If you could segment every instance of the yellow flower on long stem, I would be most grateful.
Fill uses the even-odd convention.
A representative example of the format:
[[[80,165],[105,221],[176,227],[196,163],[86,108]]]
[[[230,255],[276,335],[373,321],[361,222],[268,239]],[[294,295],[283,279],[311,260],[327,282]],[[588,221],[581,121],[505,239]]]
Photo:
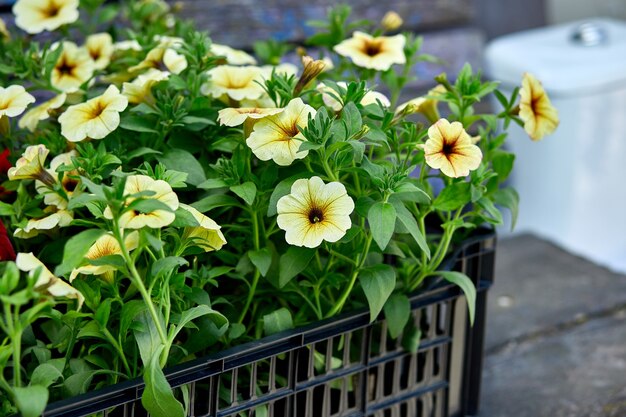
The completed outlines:
[[[11,167],[7,172],[9,180],[28,179],[36,179],[49,186],[54,184],[55,180],[44,168],[45,161],[49,152],[45,145],[40,144],[27,147],[21,158],[18,159],[14,167]]]
[[[93,75],[94,69],[94,62],[86,49],[80,48],[72,42],[65,41],[55,47],[62,47],[63,49],[53,69],[51,76],[51,84],[56,88],[64,92],[74,92],[78,90],[82,84],[90,80]]]
[[[301,144],[306,140],[298,128],[307,126],[309,116],[315,117],[316,112],[314,108],[304,103],[299,97],[290,101],[283,112],[264,118],[254,125],[253,131],[246,140],[247,145],[251,148],[256,157],[264,161],[273,160],[277,165],[288,166],[295,160],[305,158],[308,154],[308,150],[299,151]]]
[[[469,135],[464,129],[462,124],[456,121],[451,123],[445,119],[441,119],[428,129],[428,139],[424,145],[425,161],[431,168],[440,169],[442,173],[449,177],[463,177],[468,175],[470,171],[478,168],[482,159],[482,153],[479,147],[472,143],[472,140]]]
[[[31,277],[37,274],[39,275],[35,284],[35,290],[45,291],[49,294],[55,297],[63,297],[78,300],[78,309],[79,311],[84,301],[84,296],[77,290],[69,284],[57,277],[38,259],[31,253],[18,253],[15,261],[16,265],[21,271],[28,272]]]
[[[153,194],[146,198],[159,201],[167,206],[171,210],[158,209],[148,212],[141,212],[133,210],[127,210],[119,217],[119,226],[124,229],[139,229],[144,227],[155,228],[162,228],[172,223],[175,218],[175,212],[179,206],[179,201],[177,196],[167,182],[162,180],[157,180],[145,175],[132,175],[127,177],[124,189],[124,196],[129,196],[126,200],[127,205],[136,199],[130,196],[147,191],[153,192]],[[104,212],[105,218],[111,219],[113,218],[111,210],[107,207]]]
[[[24,86],[18,85],[12,85],[5,88],[0,86],[0,119],[4,116],[11,117],[17,116],[23,113],[28,105],[35,102],[35,98],[25,90]]]
[[[96,139],[101,139],[105,137],[119,126],[120,122],[120,117],[119,113],[126,109],[128,105],[128,99],[120,93],[116,86],[110,85],[103,95],[91,99],[83,103],[71,106],[60,116],[58,120],[61,125],[61,133],[68,140],[72,142],[78,142],[87,138]]]
[[[385,36],[374,37],[368,34],[356,30],[351,38],[345,40],[334,47],[334,51],[343,56],[349,57],[356,66],[383,71],[387,70],[394,64],[404,64],[406,60],[404,53],[404,48],[406,41],[405,35],[398,35],[389,37]]]
[[[65,103],[67,97],[66,93],[62,93],[31,109],[24,114],[18,122],[18,126],[21,128],[25,128],[32,132],[35,131],[39,122],[48,119],[50,116],[50,112],[59,108]]]
[[[96,240],[86,253],[85,258],[88,260],[96,260],[108,256],[117,255],[121,255],[122,251],[119,242],[114,238],[112,234],[105,234]],[[112,265],[95,265],[87,264],[74,269],[72,271],[69,278],[70,284],[79,274],[88,275],[101,275],[105,281],[111,283],[113,280],[113,272],[118,269]],[[139,243],[139,234],[136,230],[124,236],[124,245],[127,251],[131,251],[137,248]]]
[[[87,37],[84,47],[87,51],[94,62],[94,68],[100,70],[105,69],[109,64],[114,51],[113,41],[111,35],[105,32],[103,33],[94,34]]]
[[[296,246],[302,246],[312,248],[319,246],[323,241],[336,242],[344,236],[352,224],[350,216],[355,207],[354,202],[340,182],[331,182],[326,184],[318,177],[313,177],[309,179],[300,179],[295,181],[291,188],[291,193],[279,199],[277,205],[277,225],[286,232],[285,236],[287,243]]]
[[[36,34],[45,30],[52,31],[65,24],[69,24],[75,22],[79,16],[78,5],[79,7],[79,0],[18,0],[13,7],[13,11],[16,25],[30,34]]]
[[[525,72],[522,82],[522,86],[519,93],[521,97],[519,108],[519,116],[524,122],[524,128],[533,141],[537,141],[541,139],[545,136],[554,132],[559,123],[558,113],[556,109],[552,104],[545,90],[539,81],[531,74]]]
[[[190,213],[198,223],[198,226],[185,228],[183,234],[183,239],[189,241],[191,245],[202,248],[206,252],[215,251],[221,249],[223,245],[227,243],[219,225],[213,220],[207,216],[201,213],[196,209],[191,206],[184,204],[180,204],[180,208],[184,209]]]

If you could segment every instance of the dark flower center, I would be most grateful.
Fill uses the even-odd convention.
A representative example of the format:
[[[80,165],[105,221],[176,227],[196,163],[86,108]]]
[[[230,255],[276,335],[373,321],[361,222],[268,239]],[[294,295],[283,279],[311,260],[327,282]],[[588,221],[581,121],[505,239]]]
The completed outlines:
[[[62,61],[56,68],[59,73],[63,75],[72,75],[73,71],[74,71],[75,67],[74,65],[70,65],[64,58]]]
[[[102,105],[103,104],[99,101],[97,101],[94,107],[91,112],[92,118],[96,118],[100,116],[104,111],[106,107]]]
[[[68,178],[65,180],[63,184],[64,188],[67,192],[73,192],[76,188],[78,184],[78,181],[74,179]]]
[[[309,212],[308,217],[311,224],[315,224],[320,222],[324,220],[324,218],[322,210],[316,207],[313,207]]]
[[[365,46],[365,54],[371,57],[378,55],[381,51],[381,44],[378,42],[368,42]]]
[[[42,11],[43,13],[46,17],[50,18],[54,17],[58,15],[60,11],[60,7],[56,5],[55,1],[51,1]]]
[[[447,157],[453,154],[454,152],[454,147],[455,149],[454,143],[450,142],[444,142],[441,152]]]

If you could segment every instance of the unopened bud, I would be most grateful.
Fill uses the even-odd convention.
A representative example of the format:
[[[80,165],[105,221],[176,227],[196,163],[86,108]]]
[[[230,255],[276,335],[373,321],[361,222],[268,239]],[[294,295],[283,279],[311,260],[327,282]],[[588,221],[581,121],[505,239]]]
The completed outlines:
[[[322,60],[315,60],[309,56],[302,56],[302,61],[304,68],[299,80],[294,90],[294,96],[298,96],[303,89],[307,85],[317,77],[324,69],[326,65]]]
[[[307,52],[305,48],[300,46],[296,48],[296,54],[302,58],[303,57],[307,55]]]
[[[400,15],[394,11],[388,11],[383,17],[381,21],[381,25],[384,30],[389,31],[393,31],[397,29],[402,26],[403,22],[404,22]]]

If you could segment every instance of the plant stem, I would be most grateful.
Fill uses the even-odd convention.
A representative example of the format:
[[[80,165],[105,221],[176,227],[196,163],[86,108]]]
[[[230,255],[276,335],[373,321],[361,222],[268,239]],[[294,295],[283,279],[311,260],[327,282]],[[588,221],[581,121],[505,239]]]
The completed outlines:
[[[255,294],[258,283],[261,275],[257,267],[255,272],[251,286],[243,309],[238,319],[238,323],[242,323],[249,309]],[[257,215],[255,211],[250,210],[252,226],[253,230],[253,243],[255,251],[260,249],[259,223]]]
[[[327,318],[335,315],[340,312],[348,298],[356,282],[358,275],[359,271],[365,262],[368,253],[371,245],[372,239],[371,233],[369,233],[367,237],[363,252],[359,256],[357,260],[356,266],[352,274],[348,285],[340,297],[340,298],[326,316]]]

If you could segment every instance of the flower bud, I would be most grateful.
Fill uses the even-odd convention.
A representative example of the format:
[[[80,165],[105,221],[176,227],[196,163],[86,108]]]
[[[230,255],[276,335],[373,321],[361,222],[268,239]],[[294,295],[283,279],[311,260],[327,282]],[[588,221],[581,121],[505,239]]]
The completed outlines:
[[[315,60],[309,56],[303,56],[302,61],[304,68],[299,80],[294,90],[294,96],[297,96],[304,88],[307,85],[317,77],[324,69],[326,65],[323,60]]]
[[[382,28],[386,31],[393,31],[397,29],[402,26],[403,22],[404,22],[400,15],[394,11],[389,11],[382,17],[381,24]]]

